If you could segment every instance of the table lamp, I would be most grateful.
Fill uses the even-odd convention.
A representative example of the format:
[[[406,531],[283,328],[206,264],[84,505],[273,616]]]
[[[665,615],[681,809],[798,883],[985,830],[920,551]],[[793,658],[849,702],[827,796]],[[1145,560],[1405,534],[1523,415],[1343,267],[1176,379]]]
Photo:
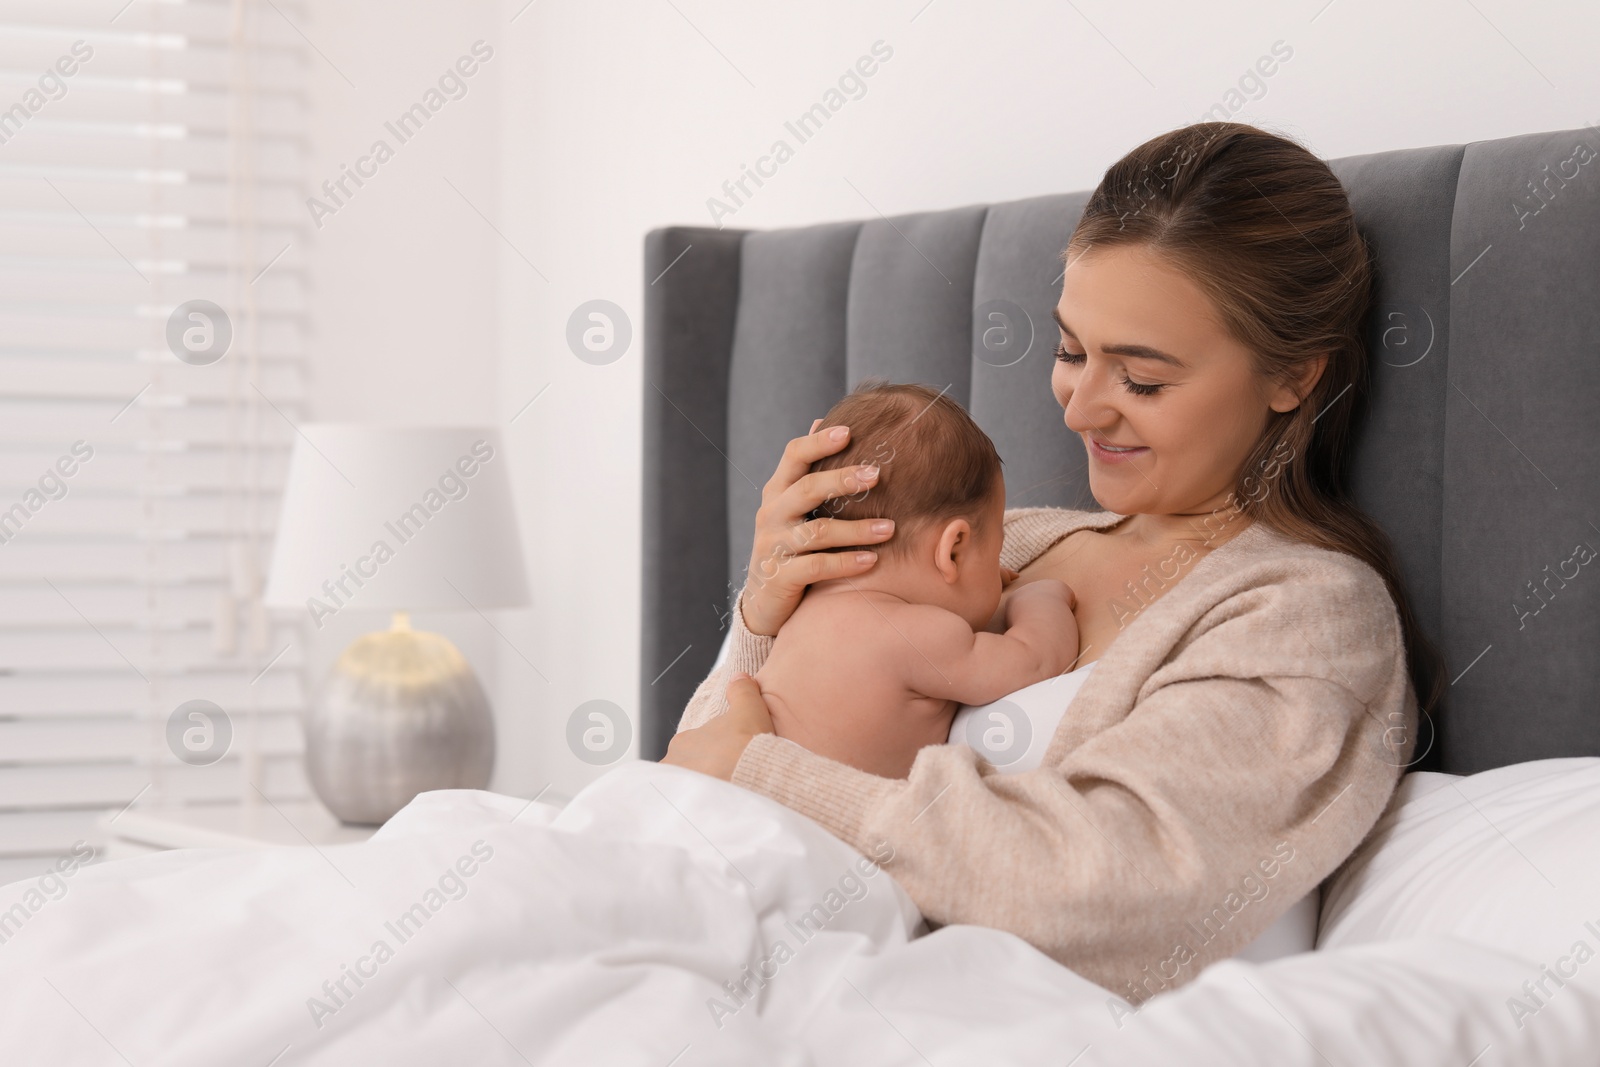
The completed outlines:
[[[418,609],[486,610],[527,605],[528,592],[505,454],[497,430],[486,427],[400,427],[327,423],[302,425],[294,444],[264,600],[266,607],[297,611],[316,630],[342,610],[392,610],[391,628],[361,636],[346,648],[313,695],[306,718],[306,770],[317,795],[336,816],[347,823],[380,824],[425,789],[487,787],[494,762],[494,724],[482,685],[460,651],[444,636],[411,629],[408,612]]]

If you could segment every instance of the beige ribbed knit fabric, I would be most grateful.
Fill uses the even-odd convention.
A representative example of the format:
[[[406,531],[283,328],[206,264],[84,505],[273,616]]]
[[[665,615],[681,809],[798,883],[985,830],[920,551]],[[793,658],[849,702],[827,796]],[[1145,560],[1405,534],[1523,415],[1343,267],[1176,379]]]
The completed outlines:
[[[1189,981],[1207,964],[1236,953],[1339,865],[1373,826],[1411,753],[1417,714],[1398,615],[1380,575],[1355,557],[1293,542],[1257,521],[1188,567],[1162,595],[1130,619],[1076,694],[1037,770],[1002,775],[965,745],[922,748],[906,781],[876,777],[767,733],[750,741],[731,780],[808,816],[867,855],[884,842],[894,849],[888,869],[933,924],[981,924],[1014,933],[1078,973],[1134,1002]],[[1120,514],[1037,508],[1007,511],[1003,562],[1018,570],[1075,529],[1111,527]],[[750,633],[736,607],[728,660],[698,688],[678,729],[691,728],[724,711],[727,675],[758,670],[773,641]]]

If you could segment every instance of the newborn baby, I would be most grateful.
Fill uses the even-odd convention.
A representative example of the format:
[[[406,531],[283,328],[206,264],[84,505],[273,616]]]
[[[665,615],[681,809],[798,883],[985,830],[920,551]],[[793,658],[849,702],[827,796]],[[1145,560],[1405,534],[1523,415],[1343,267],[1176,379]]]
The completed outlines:
[[[831,409],[821,426],[849,425],[852,437],[846,449],[813,465],[813,471],[870,463],[879,465],[878,484],[862,493],[825,502],[813,517],[894,519],[893,537],[874,547],[880,560],[865,576],[815,582],[777,635],[767,659],[755,677],[768,703],[775,732],[809,750],[880,776],[906,778],[919,748],[946,743],[957,704],[982,705],[1065,671],[1079,652],[1073,593],[1053,578],[1031,582],[1013,592],[996,618],[1005,580],[1000,562],[1005,492],[1000,459],[991,441],[957,402],[924,386],[867,381]]]

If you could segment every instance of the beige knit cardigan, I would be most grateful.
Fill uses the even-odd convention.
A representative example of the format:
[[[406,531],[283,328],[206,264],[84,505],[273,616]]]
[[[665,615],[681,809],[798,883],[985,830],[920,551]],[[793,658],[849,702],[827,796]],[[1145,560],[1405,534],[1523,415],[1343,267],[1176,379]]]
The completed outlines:
[[[935,745],[921,749],[905,781],[878,777],[821,756],[771,733],[751,740],[731,780],[805,814],[866,855],[894,850],[886,867],[934,925],[979,924],[1011,932],[1080,974],[1135,1003],[1192,979],[1205,965],[1236,953],[1336,868],[1374,825],[1411,754],[1417,714],[1397,611],[1380,575],[1356,557],[1294,542],[1256,521],[1174,577],[1165,592],[1129,620],[1078,691],[1036,770],[1002,775],[966,745]],[[1019,570],[1074,530],[1113,526],[1123,515],[1032,507],[1006,511],[1003,564]],[[736,606],[727,662],[700,684],[678,728],[698,726],[726,709],[725,686],[732,670],[757,671],[773,641],[750,633]]]

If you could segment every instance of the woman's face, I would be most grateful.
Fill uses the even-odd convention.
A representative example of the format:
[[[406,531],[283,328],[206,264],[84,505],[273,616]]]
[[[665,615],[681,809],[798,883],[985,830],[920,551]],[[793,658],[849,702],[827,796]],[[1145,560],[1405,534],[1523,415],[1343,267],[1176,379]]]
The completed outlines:
[[[1061,339],[1051,383],[1067,426],[1081,437],[1088,452],[1091,492],[1103,508],[1121,514],[1204,514],[1225,506],[1246,458],[1264,431],[1270,410],[1293,410],[1299,400],[1288,387],[1268,385],[1254,370],[1250,351],[1224,329],[1209,298],[1191,280],[1140,245],[1091,249],[1070,258],[1056,312]]]

